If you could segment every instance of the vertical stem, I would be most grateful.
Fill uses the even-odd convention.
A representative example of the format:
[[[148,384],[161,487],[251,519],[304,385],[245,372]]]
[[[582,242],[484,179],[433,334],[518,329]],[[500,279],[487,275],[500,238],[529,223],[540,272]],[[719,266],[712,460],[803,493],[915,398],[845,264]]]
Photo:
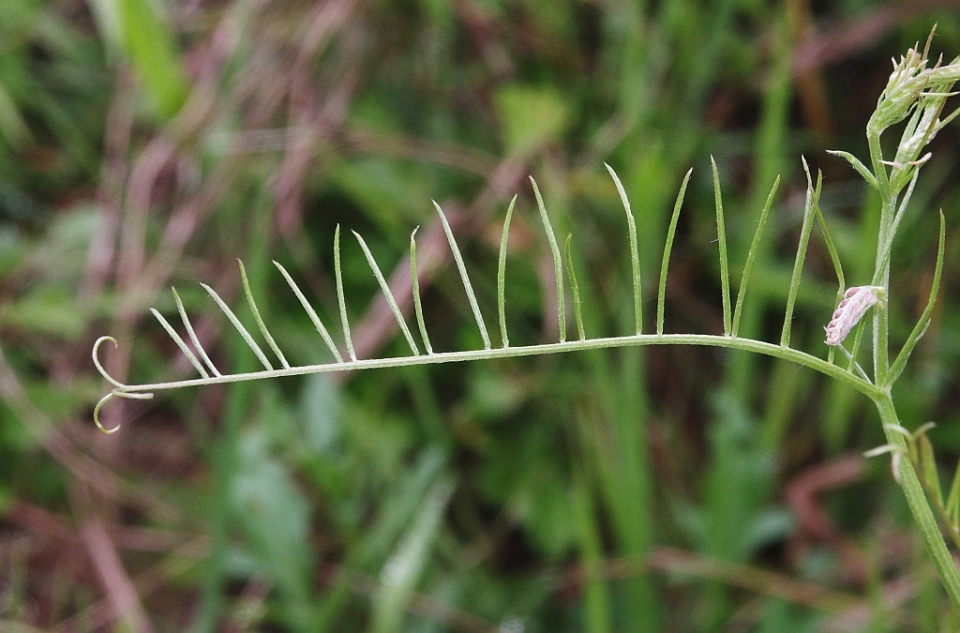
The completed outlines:
[[[919,529],[927,550],[935,565],[939,576],[955,608],[960,610],[960,574],[949,552],[916,473],[908,459],[899,460],[901,484],[912,515]],[[900,425],[892,399],[887,392],[873,400],[877,407],[887,440],[891,444],[906,451],[906,437],[889,427]]]
[[[889,302],[889,275],[891,258],[883,256],[884,244],[893,237],[889,233],[890,225],[896,205],[896,197],[882,192],[883,199],[877,249],[877,259],[872,284],[883,287],[887,290],[885,299],[875,310],[873,319],[874,371],[874,381],[878,384],[885,384],[889,365],[888,355],[889,351],[888,330]]]

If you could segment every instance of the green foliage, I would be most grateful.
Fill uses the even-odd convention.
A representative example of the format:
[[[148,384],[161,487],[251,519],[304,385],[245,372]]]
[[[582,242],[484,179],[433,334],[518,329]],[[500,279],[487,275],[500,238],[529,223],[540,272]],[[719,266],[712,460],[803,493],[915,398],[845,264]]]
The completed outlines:
[[[539,89],[531,87],[515,85],[507,85],[499,90],[495,98],[498,113],[502,120],[505,151],[506,155],[528,157],[544,145],[558,141],[568,125],[569,118],[568,105],[561,95],[552,88]]]
[[[507,1],[134,3],[125,45],[74,3],[10,1],[0,13],[0,164],[0,543],[1,629],[65,630],[490,631],[667,631],[956,630],[960,623],[908,518],[926,506],[950,539],[957,522],[955,377],[960,366],[956,297],[956,123],[927,135],[940,111],[933,94],[883,134],[879,167],[863,134],[890,62],[940,21],[930,58],[960,49],[956,16],[898,7],[908,18],[868,45],[848,36],[883,9],[868,2],[820,4],[754,2],[562,3]],[[272,366],[288,378],[158,392],[152,400],[111,400],[96,413],[115,434],[104,438],[89,422],[102,383],[86,359],[91,341],[107,331],[117,341],[98,350],[117,390],[239,376]],[[859,469],[856,481],[803,488],[855,451],[878,445],[919,474],[908,505],[885,464]],[[844,342],[846,353],[823,345],[823,330],[847,285],[890,287]],[[875,315],[886,320],[889,391],[877,380]],[[895,142],[933,140],[919,179],[915,143],[898,160]],[[265,364],[198,281],[208,283],[257,347]],[[888,91],[934,87],[908,73]],[[862,159],[854,168],[823,153],[830,146]],[[945,219],[939,266],[935,264],[939,207]],[[898,410],[869,407],[891,396]],[[890,278],[874,282],[878,259]],[[939,537],[921,520],[928,545]],[[317,365],[330,373],[292,375]]]
[[[154,111],[161,121],[169,121],[182,107],[189,90],[188,83],[182,69],[174,34],[168,20],[158,14],[164,5],[148,0],[92,0],[91,6],[94,10],[104,37],[134,68],[150,97]]]

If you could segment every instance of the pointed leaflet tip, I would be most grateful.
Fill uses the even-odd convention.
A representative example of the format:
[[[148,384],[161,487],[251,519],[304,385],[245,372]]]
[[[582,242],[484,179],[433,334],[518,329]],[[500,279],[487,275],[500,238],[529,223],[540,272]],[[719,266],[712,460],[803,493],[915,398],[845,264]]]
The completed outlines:
[[[318,315],[290,275],[282,265],[274,260],[273,263],[280,272],[308,315],[330,351],[338,362],[342,363],[343,359],[336,347],[326,328],[323,324]]]
[[[335,228],[334,241],[334,263],[336,286],[338,303],[344,340],[351,361],[357,361],[355,349],[353,345],[345,301],[342,279],[342,274],[340,258],[340,224],[338,223]]]
[[[632,269],[632,276],[634,296],[635,330],[636,335],[642,334],[642,292],[636,224],[623,184],[613,169],[607,164],[607,169],[615,185],[625,211],[628,228]]]
[[[419,356],[420,353],[412,336],[406,324],[401,311],[387,282],[367,245],[362,237],[355,231],[351,231],[358,241],[371,269],[392,312],[398,325],[406,340],[414,356]]]
[[[280,361],[283,368],[288,369],[290,366],[266,326],[263,320],[258,307],[253,296],[248,277],[242,262],[238,257],[237,261],[240,268],[242,282],[247,302],[258,328],[271,349]]]
[[[441,207],[435,200],[431,200],[440,218],[442,226],[459,272],[473,314],[481,335],[485,349],[491,349],[491,344],[488,332],[479,309],[478,303],[464,263],[463,259],[449,223]]]
[[[566,342],[566,326],[562,260],[558,244],[540,191],[532,175],[530,178],[540,214],[553,259],[556,285],[559,338],[560,342]]]

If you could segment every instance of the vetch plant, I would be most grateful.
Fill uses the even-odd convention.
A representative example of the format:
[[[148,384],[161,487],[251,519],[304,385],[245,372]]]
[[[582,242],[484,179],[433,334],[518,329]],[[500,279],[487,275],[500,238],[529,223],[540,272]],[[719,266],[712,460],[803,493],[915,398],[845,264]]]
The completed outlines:
[[[607,166],[624,207],[631,257],[635,331],[621,336],[590,339],[584,329],[578,283],[571,260],[571,235],[566,238],[562,252],[536,182],[530,180],[554,264],[559,330],[559,342],[525,346],[510,345],[505,318],[506,247],[516,198],[509,205],[503,225],[498,266],[497,313],[499,320],[499,346],[494,346],[458,246],[442,209],[434,204],[454,258],[484,349],[441,353],[432,347],[423,313],[418,280],[416,229],[409,238],[413,303],[422,351],[369,248],[359,234],[353,233],[410,349],[409,357],[357,359],[351,335],[341,273],[339,226],[334,234],[334,266],[343,348],[339,347],[313,306],[282,265],[274,263],[312,322],[333,358],[330,363],[291,367],[261,317],[242,263],[240,269],[245,295],[257,327],[272,356],[268,355],[212,287],[203,286],[263,365],[258,372],[222,374],[201,345],[178,294],[172,291],[189,344],[157,310],[150,310],[200,375],[194,379],[138,385],[123,384],[107,374],[98,357],[103,342],[116,340],[104,335],[93,346],[93,362],[113,388],[96,406],[93,419],[103,432],[114,433],[100,425],[100,408],[113,397],[147,399],[158,391],[306,374],[502,358],[616,347],[658,345],[701,345],[748,351],[788,360],[834,378],[866,395],[877,408],[888,443],[870,454],[892,453],[895,477],[903,489],[911,511],[952,603],[960,611],[960,576],[938,527],[938,517],[955,545],[960,549],[960,476],[954,482],[945,502],[941,493],[924,427],[910,434],[901,424],[890,392],[928,326],[938,292],[944,260],[945,228],[941,212],[936,265],[926,306],[905,342],[892,354],[889,337],[890,304],[898,290],[890,287],[891,252],[897,231],[908,208],[921,169],[931,156],[923,151],[940,130],[960,112],[942,116],[945,104],[960,74],[960,58],[928,67],[929,42],[922,52],[915,46],[895,66],[866,129],[870,155],[867,164],[847,152],[831,152],[847,160],[880,197],[881,209],[873,276],[866,285],[846,288],[842,266],[819,206],[821,178],[814,180],[804,161],[807,187],[800,238],[787,295],[780,341],[772,342],[739,337],[739,327],[754,261],[779,182],[775,182],[765,203],[746,258],[735,302],[732,301],[723,209],[717,167],[713,166],[723,324],[722,334],[664,334],[665,291],[671,251],[690,172],[683,178],[670,221],[661,264],[654,328],[644,327],[637,229],[627,196],[615,171]],[[837,307],[826,326],[825,357],[790,347],[793,316],[806,252],[815,224],[819,225],[838,280]],[[892,158],[885,157],[880,143],[884,132],[904,123],[901,139]],[[576,340],[567,340],[566,287],[571,291]],[[866,369],[857,361],[864,340],[869,339],[872,367]]]

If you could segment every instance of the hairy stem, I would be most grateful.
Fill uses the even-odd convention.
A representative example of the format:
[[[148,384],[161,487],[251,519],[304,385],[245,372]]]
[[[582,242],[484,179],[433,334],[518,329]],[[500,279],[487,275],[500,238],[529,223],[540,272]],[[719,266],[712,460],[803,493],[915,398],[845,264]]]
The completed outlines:
[[[899,463],[899,473],[900,481],[912,515],[918,527],[927,550],[935,565],[941,580],[954,607],[960,611],[960,574],[949,552],[915,470],[909,460],[903,458]],[[873,398],[878,410],[887,440],[890,444],[903,451],[907,451],[907,442],[904,436],[892,428],[900,425],[892,399],[887,391]]]

